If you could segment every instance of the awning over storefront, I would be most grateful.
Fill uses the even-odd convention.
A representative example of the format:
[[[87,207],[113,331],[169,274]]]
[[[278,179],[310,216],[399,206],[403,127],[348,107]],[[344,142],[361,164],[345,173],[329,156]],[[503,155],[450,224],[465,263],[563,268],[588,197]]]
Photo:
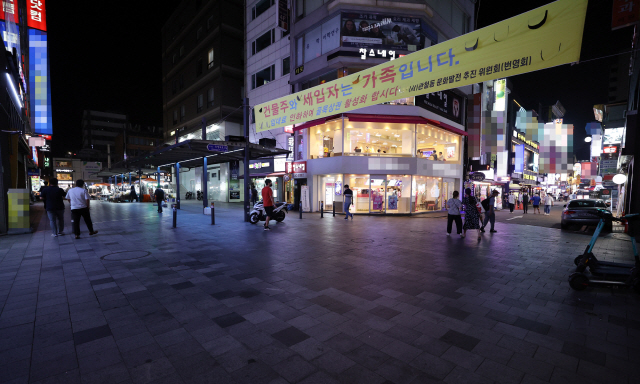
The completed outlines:
[[[342,116],[347,118],[353,122],[393,123],[406,124],[429,124],[456,134],[464,136],[468,136],[468,133],[445,123],[439,121],[418,116],[388,115],[362,114],[343,114]],[[293,128],[294,131],[299,131],[306,128],[322,124],[333,119],[340,117],[341,115],[334,115],[329,117],[315,120],[302,124]]]

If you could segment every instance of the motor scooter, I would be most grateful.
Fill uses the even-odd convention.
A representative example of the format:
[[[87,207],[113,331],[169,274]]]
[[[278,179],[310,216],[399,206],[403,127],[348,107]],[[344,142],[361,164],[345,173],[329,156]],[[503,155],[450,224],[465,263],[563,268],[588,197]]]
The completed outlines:
[[[199,189],[197,192],[197,200],[201,200],[199,201],[203,200],[203,194]]]
[[[187,191],[185,195],[185,200],[188,200],[193,199],[193,192],[189,191]]]
[[[253,208],[250,212],[250,224],[256,224],[260,221],[266,221],[266,212],[263,205],[263,201],[256,203]],[[285,219],[287,211],[287,205],[283,202],[278,202],[280,203],[275,203],[272,219],[276,220],[276,222],[281,222]]]

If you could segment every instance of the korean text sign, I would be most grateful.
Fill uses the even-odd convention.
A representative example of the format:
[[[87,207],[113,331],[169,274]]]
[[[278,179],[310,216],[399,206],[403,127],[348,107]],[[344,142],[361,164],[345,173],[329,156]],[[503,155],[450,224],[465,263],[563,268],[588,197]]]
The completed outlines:
[[[46,31],[46,19],[45,4],[45,0],[26,0],[27,8],[27,23],[29,28],[38,29],[42,31]]]
[[[573,62],[579,61],[587,4],[587,0],[560,0],[517,16],[402,57],[318,86],[255,106],[256,130],[260,132],[293,124],[298,124],[394,100],[534,71]]]

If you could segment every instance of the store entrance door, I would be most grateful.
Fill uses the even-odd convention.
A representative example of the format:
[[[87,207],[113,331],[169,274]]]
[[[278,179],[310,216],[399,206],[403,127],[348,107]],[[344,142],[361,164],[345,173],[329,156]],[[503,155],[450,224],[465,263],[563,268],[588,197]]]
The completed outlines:
[[[386,175],[371,175],[370,180],[370,214],[386,214],[386,201],[387,179]]]

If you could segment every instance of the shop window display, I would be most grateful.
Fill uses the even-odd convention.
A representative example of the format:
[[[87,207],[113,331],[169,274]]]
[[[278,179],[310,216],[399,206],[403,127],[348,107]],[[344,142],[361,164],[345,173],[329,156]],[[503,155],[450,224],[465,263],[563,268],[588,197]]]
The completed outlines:
[[[415,125],[411,124],[378,123],[366,122],[355,122],[345,121],[345,129],[344,152],[350,155],[387,156],[412,156],[414,147]]]
[[[353,205],[350,208],[350,213],[369,213],[369,202],[370,194],[369,175],[345,175],[345,184],[349,185],[351,190],[353,191],[354,199]]]
[[[311,159],[319,158],[323,158],[342,155],[342,129],[341,131],[342,122],[340,118],[339,120],[323,124],[310,128],[310,146],[309,150]]]
[[[333,209],[333,205],[336,204],[336,212],[342,212],[342,204],[343,198],[342,194],[344,186],[342,179],[342,175],[330,175],[319,177],[319,192],[318,190],[319,201],[324,202],[324,209],[328,211]]]
[[[411,178],[409,175],[387,175],[386,202],[387,200],[387,213],[397,213],[401,214],[410,213]]]
[[[430,125],[421,125],[420,123],[417,127],[416,139],[417,151],[417,155],[422,158],[426,158],[431,160],[460,163],[460,155],[459,150],[460,136]]]
[[[442,178],[437,177],[417,176],[413,176],[412,193],[411,199],[413,212],[433,211],[442,209],[444,200],[446,200],[442,190]]]

